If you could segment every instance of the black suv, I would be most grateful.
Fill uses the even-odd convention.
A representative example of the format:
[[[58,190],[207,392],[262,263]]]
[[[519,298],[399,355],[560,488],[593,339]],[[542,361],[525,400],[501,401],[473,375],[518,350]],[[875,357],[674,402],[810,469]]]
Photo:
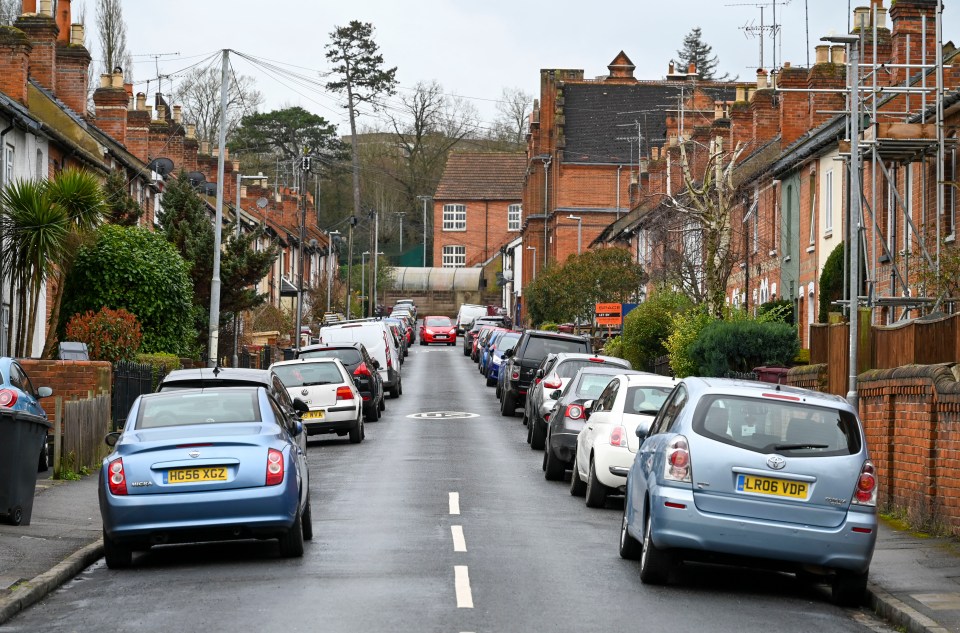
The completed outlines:
[[[344,367],[353,377],[354,383],[364,401],[363,407],[366,421],[376,421],[380,418],[380,414],[385,408],[384,393],[382,379],[378,371],[379,365],[378,361],[371,357],[362,343],[354,342],[341,342],[337,343],[318,344],[306,346],[300,349],[297,358],[336,358],[340,360]]]
[[[536,369],[548,354],[569,353],[580,353],[589,354],[591,350],[590,340],[585,337],[549,331],[527,330],[521,336],[514,348],[504,353],[500,372],[504,374],[504,386],[501,393],[501,416],[513,416],[516,408],[524,404],[527,392],[533,380]]]

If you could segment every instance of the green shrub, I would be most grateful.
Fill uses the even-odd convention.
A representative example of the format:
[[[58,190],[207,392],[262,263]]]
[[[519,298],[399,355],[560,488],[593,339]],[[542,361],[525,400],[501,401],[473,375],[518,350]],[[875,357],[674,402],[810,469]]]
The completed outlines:
[[[794,306],[792,301],[785,299],[781,299],[764,303],[757,307],[757,315],[756,320],[762,322],[781,322],[794,325]]]
[[[153,389],[156,389],[162,376],[174,370],[183,368],[179,355],[168,353],[154,353],[152,354],[139,354],[136,358],[136,362],[150,365],[154,368],[154,380]]]
[[[613,336],[606,341],[602,349],[602,354],[608,356],[623,358],[623,341],[621,336]]]
[[[799,350],[799,340],[793,326],[780,322],[736,321],[714,321],[703,328],[689,349],[690,359],[696,367],[698,375],[722,377],[729,371],[746,372],[763,365],[785,365],[793,361]]]
[[[65,332],[67,340],[79,341],[85,343],[91,360],[115,362],[131,360],[135,358],[141,346],[143,336],[140,323],[134,315],[123,309],[115,310],[105,307],[95,313],[91,310],[84,313],[74,315],[67,324]]]
[[[545,322],[540,325],[538,329],[545,331],[558,331],[558,324],[551,322]]]
[[[676,377],[681,378],[698,373],[699,367],[698,363],[692,359],[691,349],[703,329],[709,324],[715,321],[714,317],[709,314],[705,306],[699,305],[691,309],[672,315],[672,330],[665,343],[665,347],[670,357],[670,367]]]
[[[625,316],[622,336],[623,358],[630,361],[634,367],[639,369],[646,368],[655,358],[667,354],[666,341],[673,329],[673,316],[687,310],[694,304],[685,294],[671,291],[657,291],[646,301],[640,304]]]
[[[825,262],[819,281],[819,300],[818,323],[828,323],[828,314],[831,310],[833,302],[841,299],[844,295],[843,281],[844,277],[844,244],[841,243],[832,251]]]

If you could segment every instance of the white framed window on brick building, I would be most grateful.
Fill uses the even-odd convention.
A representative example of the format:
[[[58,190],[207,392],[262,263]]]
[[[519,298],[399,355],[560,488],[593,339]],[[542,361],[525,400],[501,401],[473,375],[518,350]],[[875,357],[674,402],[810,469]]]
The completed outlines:
[[[443,208],[443,231],[466,231],[466,206],[461,204],[445,204]]]
[[[2,181],[0,184],[5,185],[13,181],[15,149],[13,145],[8,144],[4,149]]]
[[[452,245],[448,246],[444,246],[442,253],[442,267],[465,267],[466,263],[465,246],[461,245]]]
[[[833,201],[834,197],[833,192],[834,170],[828,170],[825,175],[824,192],[824,230],[827,235],[833,233],[834,223]]]
[[[522,208],[520,204],[512,204],[508,206],[507,223],[507,231],[520,231],[521,227],[521,210]]]

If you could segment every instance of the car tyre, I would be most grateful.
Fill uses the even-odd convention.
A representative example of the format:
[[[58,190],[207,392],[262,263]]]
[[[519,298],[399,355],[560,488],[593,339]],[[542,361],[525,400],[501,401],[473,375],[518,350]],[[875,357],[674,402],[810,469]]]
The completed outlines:
[[[423,340],[421,339],[419,344],[422,346],[426,346],[428,344]]]
[[[504,391],[502,395],[500,408],[501,416],[506,417],[514,417],[516,408],[514,399],[508,391]]]
[[[447,345],[450,346],[455,346],[455,340],[454,342],[451,342]]]
[[[831,582],[831,597],[833,602],[839,606],[852,607],[863,605],[867,586],[868,576],[868,572],[858,573],[845,570],[837,570]]]
[[[377,422],[380,418],[380,410],[379,405],[375,405],[371,407],[365,414],[366,421],[371,422]]]
[[[356,423],[353,428],[349,432],[349,439],[350,443],[357,444],[361,442],[364,438],[363,417],[361,414],[356,421]]]
[[[652,522],[651,515],[648,508],[645,524],[644,535],[640,561],[640,578],[642,583],[656,585],[667,583],[671,558],[669,553],[657,547],[653,542],[651,535]]]
[[[501,390],[499,381],[497,381],[495,391],[495,395],[498,400],[501,400],[502,396],[502,390]]]
[[[470,349],[466,347],[464,347],[463,354],[465,356],[470,356]]]
[[[287,532],[278,538],[281,557],[288,558],[302,557],[304,552],[304,534],[301,513],[298,511],[292,526]]]
[[[585,502],[587,507],[596,508],[602,508],[605,504],[608,492],[608,488],[599,481],[596,471],[595,461],[591,458],[585,494]]]
[[[586,485],[580,477],[578,471],[575,458],[573,465],[570,488],[570,493],[572,496],[581,497],[585,495],[586,489]]]
[[[380,413],[384,412],[386,407],[385,403],[385,399],[382,394],[378,405]]]
[[[497,382],[497,380],[490,377],[488,372],[486,379],[486,386],[488,387],[492,387],[496,386]]]
[[[122,569],[129,568],[132,564],[132,550],[119,545],[108,536],[105,531],[103,533],[104,555],[107,566],[111,569]]]
[[[554,454],[548,443],[545,447],[544,456],[544,475],[546,480],[553,481],[558,481],[562,480],[565,472],[565,464],[557,457]]]
[[[400,385],[399,378],[395,386],[390,388],[389,393],[392,398],[399,398],[401,392],[399,387]]]
[[[542,425],[538,424],[535,418],[528,420],[531,427],[531,440],[530,444],[532,450],[543,450],[545,445],[546,435],[546,430]]]
[[[312,517],[312,512],[311,503],[309,499],[309,489],[307,493],[308,497],[305,510],[303,512],[301,519],[303,537],[305,541],[312,540],[313,536]]]
[[[641,557],[642,547],[641,543],[629,534],[627,518],[627,505],[629,501],[627,497],[624,504],[624,509],[621,524],[621,528],[619,548],[619,555],[623,558],[629,560],[636,560]]]

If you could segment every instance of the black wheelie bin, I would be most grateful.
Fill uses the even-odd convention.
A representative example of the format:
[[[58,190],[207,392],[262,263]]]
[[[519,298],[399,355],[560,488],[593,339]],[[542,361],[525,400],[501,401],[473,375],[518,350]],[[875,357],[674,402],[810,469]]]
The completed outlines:
[[[13,525],[30,525],[37,477],[38,457],[51,425],[46,418],[20,411],[8,410],[0,410],[0,520]]]

